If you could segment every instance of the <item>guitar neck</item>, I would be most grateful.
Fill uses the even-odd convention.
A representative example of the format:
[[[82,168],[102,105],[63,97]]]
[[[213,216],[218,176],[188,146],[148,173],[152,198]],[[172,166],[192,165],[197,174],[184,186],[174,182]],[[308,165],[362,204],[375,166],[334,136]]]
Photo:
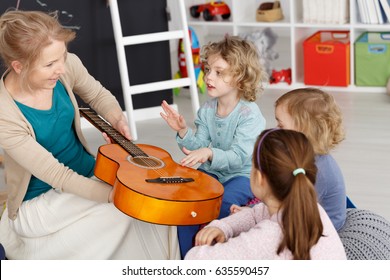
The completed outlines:
[[[124,149],[133,157],[148,157],[148,155],[142,151],[139,147],[126,138],[93,110],[89,108],[80,108],[79,110],[81,115],[99,130],[107,134],[107,136],[111,138],[114,142],[118,144]]]

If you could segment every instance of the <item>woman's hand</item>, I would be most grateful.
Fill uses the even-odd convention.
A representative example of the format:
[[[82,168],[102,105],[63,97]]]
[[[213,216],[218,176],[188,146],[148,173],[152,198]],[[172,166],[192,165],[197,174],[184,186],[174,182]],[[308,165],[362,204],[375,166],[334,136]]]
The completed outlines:
[[[226,240],[225,236],[223,232],[223,231],[216,227],[208,227],[204,228],[198,232],[195,238],[195,246],[208,245],[213,245],[216,243],[224,243]]]
[[[183,151],[187,156],[180,161],[181,165],[184,166],[191,167],[197,164],[198,163],[203,163],[207,161],[208,160],[212,160],[212,156],[213,154],[211,149],[209,148],[202,148],[197,150],[191,151],[183,147]]]
[[[123,118],[119,120],[112,126],[126,138],[129,140],[132,140],[128,123],[124,116],[123,117]]]
[[[161,105],[161,106],[165,113],[161,112],[160,115],[174,131],[178,132],[180,137],[183,138],[187,132],[187,126],[183,116],[181,115],[175,110],[164,100]]]
[[[132,139],[130,132],[129,126],[126,119],[123,116],[123,118],[117,121],[116,123],[112,124],[113,128],[114,128],[119,132],[126,138],[129,140],[133,140]],[[111,138],[105,133],[103,132],[102,134],[104,139],[107,144],[112,144],[113,142]]]
[[[112,141],[110,137],[109,138],[107,134],[103,132],[102,135],[104,139],[107,144],[112,144]]]

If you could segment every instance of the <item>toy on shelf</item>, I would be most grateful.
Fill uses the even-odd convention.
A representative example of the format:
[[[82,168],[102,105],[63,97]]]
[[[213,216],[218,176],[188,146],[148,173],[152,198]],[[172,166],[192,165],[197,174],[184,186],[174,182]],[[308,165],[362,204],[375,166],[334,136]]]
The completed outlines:
[[[272,72],[271,67],[271,61],[276,60],[279,56],[278,52],[273,49],[277,41],[278,35],[270,28],[268,27],[263,30],[250,33],[246,33],[239,36],[245,39],[253,42],[257,48],[260,58],[260,62],[269,76],[271,76]]]
[[[282,10],[280,3],[280,1],[276,1],[272,2],[267,2],[260,4],[259,8],[257,10],[256,16],[256,20],[259,22],[271,22],[281,20],[284,18]]]
[[[291,68],[286,68],[288,69],[283,69],[279,71],[273,70],[272,69],[272,74],[270,77],[270,84],[274,84],[282,82],[286,82],[289,85],[291,85]]]
[[[197,81],[197,85],[201,93],[204,93],[206,89],[206,85],[204,81],[204,73],[201,66],[200,57],[200,47],[199,43],[198,38],[193,28],[189,27],[189,32],[191,44],[192,57],[193,59],[195,76]],[[174,79],[176,79],[188,77],[185,55],[184,50],[184,44],[181,38],[178,45],[178,57],[179,71],[175,74]],[[180,93],[180,88],[174,88],[173,91],[176,96]]]
[[[222,1],[212,1],[210,2],[205,4],[195,5],[190,7],[190,12],[191,16],[195,18],[199,18],[200,14],[203,13],[203,17],[205,21],[212,21],[216,15],[222,15],[220,16],[224,19],[228,19],[230,17],[231,13],[229,6],[224,2]]]

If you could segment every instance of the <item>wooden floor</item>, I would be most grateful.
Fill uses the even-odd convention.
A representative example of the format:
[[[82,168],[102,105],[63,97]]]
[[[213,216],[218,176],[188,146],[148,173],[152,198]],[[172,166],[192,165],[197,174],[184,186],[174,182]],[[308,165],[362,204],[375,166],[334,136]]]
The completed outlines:
[[[383,93],[343,92],[330,92],[336,99],[343,111],[346,130],[346,139],[333,153],[343,172],[347,188],[347,194],[359,208],[368,209],[381,215],[390,221],[390,96]],[[175,141],[175,135],[161,118],[156,118],[150,120],[137,122],[137,129],[139,138],[135,143],[144,143],[158,146],[168,151],[174,160],[179,161],[183,155],[179,150]],[[274,117],[274,102],[283,92],[279,90],[266,90],[257,102],[267,121],[267,128],[274,127],[276,123]],[[193,126],[193,117],[190,98],[187,90],[182,90],[179,96],[175,96],[175,103],[190,125]],[[97,147],[104,143],[100,133],[93,127],[84,129],[87,138],[93,150],[97,152]],[[200,95],[200,104],[207,99],[207,95]],[[4,185],[1,179],[0,189]]]

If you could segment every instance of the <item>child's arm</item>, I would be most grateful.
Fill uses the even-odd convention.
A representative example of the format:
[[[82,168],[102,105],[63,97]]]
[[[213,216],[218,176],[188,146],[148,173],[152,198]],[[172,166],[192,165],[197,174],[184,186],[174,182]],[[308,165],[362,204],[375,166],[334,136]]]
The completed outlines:
[[[257,221],[257,217],[253,208],[247,207],[243,207],[242,209],[233,215],[230,215],[222,219],[213,221],[208,225],[204,228],[212,227],[216,227],[220,229],[224,234],[227,239],[237,236],[243,232],[245,232],[256,225]]]
[[[209,148],[201,148],[197,150],[191,151],[183,147],[183,152],[187,155],[180,161],[181,165],[191,167],[197,164],[198,163],[203,163],[209,160],[210,162],[212,159],[212,150]]]
[[[264,128],[265,126],[265,121],[262,116],[254,112],[240,118],[238,123],[232,123],[230,127],[226,127],[226,139],[232,139],[229,147],[225,148],[221,148],[217,146],[212,146],[213,158],[211,165],[211,169],[222,172],[226,172],[231,173],[239,171],[237,170],[242,170],[244,165],[249,170],[250,161],[253,151],[253,147],[257,137]]]
[[[206,102],[206,103],[200,107],[197,113],[194,123],[196,128],[194,131],[189,126],[187,132],[184,137],[177,136],[176,139],[181,149],[184,147],[189,150],[193,151],[204,147],[208,147],[211,141],[210,130],[210,118],[209,114],[210,102]]]
[[[214,220],[207,226],[198,232],[195,239],[195,246],[208,245],[213,245],[216,243],[224,243],[228,239],[248,230],[256,224],[254,217],[254,215],[247,211],[238,211],[241,212],[237,214],[238,218],[234,217],[235,218],[229,217],[219,220]]]
[[[233,214],[238,212],[246,208],[243,208],[248,206],[240,206],[233,204],[232,204],[230,208],[230,214]]]
[[[220,229],[216,227],[206,227],[199,231],[196,236],[195,241],[195,246],[206,245],[212,245],[216,243],[222,243],[226,241],[225,235],[223,231]]]
[[[201,246],[195,246],[185,256],[185,260],[196,259],[272,259],[280,257],[276,253],[276,249],[279,245],[280,241],[280,237],[282,234],[280,226],[278,222],[272,221],[262,216],[265,205],[256,205],[257,212],[254,208],[248,208],[226,218],[214,221],[203,229],[212,228],[209,238],[218,243],[205,243]],[[222,230],[225,240],[222,239],[218,242],[216,238],[212,239],[212,235],[220,237],[221,233]],[[214,233],[216,227],[218,229],[218,233]]]
[[[160,114],[162,118],[166,121],[169,126],[178,133],[181,138],[183,138],[186,134],[188,129],[185,121],[183,116],[181,115],[175,110],[164,100],[161,105],[165,113],[161,112]]]

